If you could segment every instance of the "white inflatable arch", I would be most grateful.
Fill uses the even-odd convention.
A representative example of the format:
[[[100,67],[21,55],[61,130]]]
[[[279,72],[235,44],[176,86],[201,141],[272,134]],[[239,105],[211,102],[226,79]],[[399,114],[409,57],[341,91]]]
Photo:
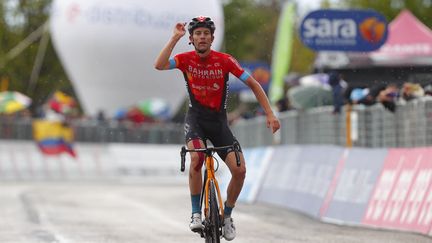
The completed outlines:
[[[175,22],[187,22],[192,18],[199,15],[206,15],[212,17],[216,24],[215,40],[213,46],[216,50],[220,49],[223,38],[223,13],[222,4],[217,0],[161,0],[157,1],[141,0],[54,0],[50,22],[50,30],[54,46],[67,73],[76,91],[81,104],[87,114],[94,115],[101,109],[111,116],[118,109],[149,98],[161,98],[166,100],[170,105],[172,111],[176,110],[186,95],[186,90],[183,77],[178,70],[173,70],[161,72],[154,69],[153,64],[156,57],[171,35]],[[192,50],[192,46],[188,45],[188,34],[179,43],[173,53]]]

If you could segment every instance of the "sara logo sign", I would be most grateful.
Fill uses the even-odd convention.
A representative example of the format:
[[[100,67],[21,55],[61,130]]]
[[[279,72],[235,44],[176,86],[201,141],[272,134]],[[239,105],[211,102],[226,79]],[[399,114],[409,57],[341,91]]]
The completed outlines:
[[[318,10],[310,13],[303,19],[300,30],[300,35],[304,44],[310,48],[317,51],[325,50],[340,51],[356,51],[361,52],[374,51],[384,44],[387,38],[387,23],[384,16],[375,11],[369,10]]]

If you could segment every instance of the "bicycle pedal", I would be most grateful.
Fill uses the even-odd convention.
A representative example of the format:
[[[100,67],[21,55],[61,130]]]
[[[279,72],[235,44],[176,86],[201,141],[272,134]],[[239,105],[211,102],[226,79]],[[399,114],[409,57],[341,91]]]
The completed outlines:
[[[198,234],[199,234],[201,238],[204,238],[204,229],[195,229],[191,231]]]
[[[199,228],[191,229],[192,232],[201,234],[203,231],[204,225],[203,228]]]

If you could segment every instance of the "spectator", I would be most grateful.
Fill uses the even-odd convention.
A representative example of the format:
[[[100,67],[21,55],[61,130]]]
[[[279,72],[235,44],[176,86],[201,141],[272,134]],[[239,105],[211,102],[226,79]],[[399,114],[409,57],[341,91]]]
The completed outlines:
[[[367,89],[367,87],[363,85],[355,85],[349,84],[347,88],[345,89],[344,94],[344,99],[350,104],[358,104],[359,100],[363,99],[369,93],[369,89]]]
[[[432,84],[429,84],[424,87],[425,96],[432,96]]]
[[[284,97],[278,100],[276,104],[277,108],[279,112],[283,112],[291,109],[289,98],[285,95],[284,96]]]
[[[349,96],[348,100],[350,104],[357,104],[369,94],[369,88],[354,88],[349,90]]]
[[[344,103],[343,95],[344,89],[341,76],[338,72],[333,71],[329,73],[329,83],[332,88],[333,104],[334,106],[333,113],[340,113],[342,107]]]
[[[363,104],[367,106],[369,106],[373,105],[377,103],[377,98],[381,91],[385,90],[386,88],[386,84],[380,83],[377,84],[369,88],[367,93],[363,98],[358,101],[358,104]]]
[[[395,84],[388,84],[385,89],[380,91],[377,97],[377,101],[381,103],[387,109],[392,112],[395,112],[396,108],[396,102],[399,96],[399,89],[397,85]]]
[[[351,87],[347,89],[348,94],[346,95],[351,103],[356,104],[362,104],[368,106],[370,106],[380,102],[385,108],[393,112],[395,111],[396,107],[396,101],[399,95],[399,90],[396,84],[391,84],[387,85],[383,83],[379,83],[369,88],[364,87],[358,88],[360,87]]]
[[[106,124],[107,123],[107,119],[105,115],[105,112],[103,110],[99,110],[97,114],[96,118],[98,122],[98,123],[102,124]]]
[[[422,97],[426,94],[425,93],[423,89],[420,85],[421,84],[410,83],[412,82],[407,82],[403,84],[401,91],[401,99],[405,101],[409,101],[417,98]]]
[[[288,96],[288,92],[289,86],[287,83],[285,83],[284,88],[283,97],[276,102],[276,107],[277,105],[278,112],[283,112],[292,109]]]

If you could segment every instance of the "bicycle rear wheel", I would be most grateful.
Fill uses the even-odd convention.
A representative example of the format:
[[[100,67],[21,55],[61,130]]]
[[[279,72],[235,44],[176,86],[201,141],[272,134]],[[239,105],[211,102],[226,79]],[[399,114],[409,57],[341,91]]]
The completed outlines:
[[[206,242],[207,243],[220,243],[221,227],[221,223],[218,204],[216,194],[215,186],[213,181],[210,181],[210,185],[209,206],[209,218],[207,223]]]

